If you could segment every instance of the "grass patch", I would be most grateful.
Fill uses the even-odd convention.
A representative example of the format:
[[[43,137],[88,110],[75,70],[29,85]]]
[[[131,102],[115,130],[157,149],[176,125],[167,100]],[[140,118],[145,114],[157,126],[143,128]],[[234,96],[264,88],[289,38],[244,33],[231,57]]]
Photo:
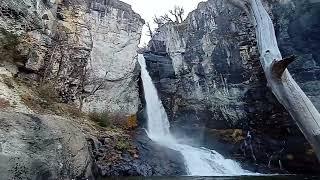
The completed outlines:
[[[23,94],[25,95],[21,95],[21,100],[22,98],[23,103],[33,110],[39,113],[46,113],[53,114],[61,116],[67,116],[75,118],[84,117],[85,117],[85,114],[78,109],[75,104],[70,104],[60,103],[52,101],[52,102],[43,99],[29,94]]]
[[[11,80],[12,79],[5,75],[0,75],[2,79],[4,84],[7,85],[8,88],[13,89],[14,89],[14,82]]]
[[[92,112],[88,114],[89,119],[96,123],[100,126],[103,127],[118,128],[124,130],[131,130],[137,127],[138,126],[137,117],[136,115],[132,115],[128,116],[120,113],[112,113],[105,111],[103,112]]]
[[[55,87],[55,84],[51,82],[48,82],[44,84],[38,86],[36,90],[40,98],[41,98],[48,102],[59,102],[59,94]]]
[[[120,138],[117,142],[115,146],[116,149],[120,151],[128,151],[126,150],[130,149],[131,145],[130,146],[129,140],[128,140],[125,138]]]
[[[39,98],[37,98],[29,94],[23,94],[22,96],[21,94],[21,99],[25,105],[32,109],[33,110],[37,111],[38,112],[45,112],[45,110],[51,105],[48,102],[44,101]]]
[[[90,120],[91,120],[99,125],[99,126],[104,127],[110,127],[111,125],[110,116],[109,118],[109,113],[107,112],[101,112],[103,113],[96,112],[92,112],[88,114]]]

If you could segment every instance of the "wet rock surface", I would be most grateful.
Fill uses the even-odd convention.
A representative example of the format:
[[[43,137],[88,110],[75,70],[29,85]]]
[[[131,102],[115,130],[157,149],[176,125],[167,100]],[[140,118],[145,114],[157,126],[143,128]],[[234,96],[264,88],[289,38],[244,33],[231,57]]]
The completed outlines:
[[[127,149],[118,149],[117,144],[120,139],[113,139],[109,137],[103,137],[96,139],[90,139],[89,141],[91,145],[93,156],[95,160],[93,168],[97,178],[101,178],[109,176],[167,176],[186,175],[186,171],[185,169],[182,155],[177,152],[161,146],[153,142],[148,138],[143,130],[137,130],[132,137],[127,137],[126,141],[129,143]]]
[[[134,136],[135,142],[135,144],[140,154],[141,160],[141,161],[145,162],[151,166],[152,168],[152,175],[157,176],[170,176],[183,175],[187,175],[187,174],[184,163],[183,156],[178,152],[174,150],[169,149],[158,144],[154,142],[148,138],[146,133],[145,130],[141,129],[136,132]]]

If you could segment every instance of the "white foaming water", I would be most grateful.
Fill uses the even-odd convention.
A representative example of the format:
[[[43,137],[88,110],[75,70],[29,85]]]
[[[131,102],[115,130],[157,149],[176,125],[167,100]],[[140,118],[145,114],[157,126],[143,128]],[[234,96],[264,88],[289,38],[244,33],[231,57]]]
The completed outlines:
[[[166,113],[161,101],[158,96],[157,91],[148,72],[146,68],[146,64],[143,55],[139,54],[138,59],[141,66],[141,76],[143,83],[145,98],[146,102],[147,118],[147,133],[150,139],[162,145],[174,150],[179,151],[183,155],[186,167],[189,175],[194,176],[223,176],[246,175],[250,175],[251,173],[241,168],[241,167],[238,163],[234,161],[229,159],[225,159],[222,155],[215,151],[204,148],[196,148],[191,146],[178,143],[176,139],[172,135],[170,132],[170,124]]]

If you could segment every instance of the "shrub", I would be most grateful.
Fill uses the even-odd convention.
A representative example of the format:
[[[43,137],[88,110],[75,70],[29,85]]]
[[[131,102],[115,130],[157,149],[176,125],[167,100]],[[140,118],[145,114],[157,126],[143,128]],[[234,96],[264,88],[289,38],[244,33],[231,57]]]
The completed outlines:
[[[3,28],[0,28],[0,34],[1,34],[3,38],[0,39],[1,43],[1,44],[5,50],[8,50],[15,49],[18,44],[20,43],[19,38],[18,36],[10,32],[9,32]]]
[[[92,113],[88,113],[90,114],[88,115],[90,119],[91,120],[97,123],[99,126],[104,127],[109,127],[111,124],[110,120],[109,113],[105,112],[100,113],[96,112],[90,112]]]
[[[56,89],[55,90],[55,86],[54,83],[50,82],[47,82],[47,83],[40,85],[37,89],[37,93],[38,91],[39,97],[40,97],[48,102],[58,102],[59,100],[59,95]]]
[[[22,57],[18,49],[18,45],[22,42],[20,42],[20,37],[17,35],[11,32],[10,32],[3,28],[0,28],[0,49],[2,49],[2,51],[0,51],[0,56],[4,57],[8,57],[6,58],[1,58],[0,61],[9,60],[13,60],[13,62],[18,63],[24,63],[25,59],[26,58]]]
[[[91,120],[97,123],[102,127],[106,127],[119,128],[124,130],[128,130],[136,128],[138,126],[137,117],[138,116],[134,115],[127,116],[120,113],[112,113],[105,111],[101,113],[97,112],[92,112],[88,115]]]
[[[127,127],[125,128],[129,129],[133,129],[137,127],[138,126],[137,117],[136,115],[132,115],[128,117],[127,123]]]
[[[49,108],[56,113],[56,114],[61,116],[66,115],[70,116],[74,118],[85,117],[85,114],[78,109],[75,104],[56,103],[54,103],[50,105],[53,107]]]
[[[125,138],[120,138],[117,142],[115,147],[117,150],[124,151],[128,150],[130,148],[130,144],[128,140]]]
[[[0,99],[0,109],[4,109],[10,107],[10,102],[8,100],[1,98]]]
[[[8,76],[4,75],[0,75],[3,80],[3,83],[6,84],[7,87],[11,89],[14,89],[14,83],[13,82]]]
[[[38,112],[42,112],[49,107],[50,107],[50,103],[40,100],[42,99],[36,98],[33,96],[29,94],[23,94],[20,96],[23,103],[27,106],[33,110],[37,111]]]

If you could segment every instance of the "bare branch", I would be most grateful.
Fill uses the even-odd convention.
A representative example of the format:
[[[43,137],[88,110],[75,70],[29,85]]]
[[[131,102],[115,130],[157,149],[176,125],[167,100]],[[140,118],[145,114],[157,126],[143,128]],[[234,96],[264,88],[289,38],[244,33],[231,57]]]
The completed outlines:
[[[292,55],[292,56],[285,58],[281,60],[275,60],[273,61],[271,66],[272,68],[272,70],[274,74],[275,75],[279,78],[281,78],[282,75],[286,69],[289,65],[290,64],[296,59],[296,56]]]
[[[175,17],[177,23],[182,23],[183,19],[184,9],[182,7],[176,6],[175,5],[174,9],[169,11],[169,13]]]
[[[158,27],[162,26],[165,22],[159,17],[155,16],[154,16],[153,20],[155,24],[156,23]]]
[[[153,37],[153,32],[151,28],[149,21],[147,24],[146,22],[146,25],[148,29],[148,34],[149,32],[148,36]]]

